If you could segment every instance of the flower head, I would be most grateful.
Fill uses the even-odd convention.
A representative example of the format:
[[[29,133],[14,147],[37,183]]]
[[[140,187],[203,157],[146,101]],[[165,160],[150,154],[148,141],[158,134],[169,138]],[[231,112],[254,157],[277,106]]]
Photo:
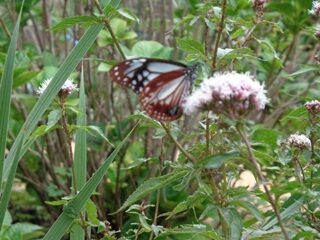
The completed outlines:
[[[305,135],[304,134],[300,134],[296,133],[297,134],[292,134],[288,137],[287,142],[291,147],[297,148],[301,150],[306,149],[310,149],[311,147],[311,142],[309,138]]]
[[[312,8],[313,9],[309,10],[309,13],[316,16],[320,16],[320,2],[317,0],[315,2],[314,0],[312,4]]]
[[[305,107],[309,112],[310,113],[314,115],[320,113],[320,101],[316,100],[311,100],[313,101],[306,102],[304,105]]]
[[[59,96],[60,95],[66,96],[70,94],[74,91],[76,91],[78,90],[77,86],[73,81],[72,79],[67,79],[61,88],[59,92]],[[53,78],[48,78],[50,79],[45,80],[36,91],[38,95],[42,95],[43,93],[46,89],[50,83],[52,79]]]
[[[228,72],[226,73],[217,73],[212,77],[204,80],[199,88],[191,95],[187,98],[184,104],[184,110],[186,114],[191,114],[202,109],[207,110],[211,110],[216,113],[221,113],[233,118],[245,115],[251,110],[262,110],[268,101],[264,87],[257,81],[252,78],[248,73],[244,74],[233,72]]]
[[[252,0],[253,7],[254,11],[255,9],[256,15],[257,20],[261,20],[263,16],[264,12],[264,6],[267,0]]]

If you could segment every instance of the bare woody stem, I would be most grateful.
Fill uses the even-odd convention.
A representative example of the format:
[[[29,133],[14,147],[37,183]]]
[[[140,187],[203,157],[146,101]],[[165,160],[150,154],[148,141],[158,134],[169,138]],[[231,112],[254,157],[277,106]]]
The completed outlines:
[[[209,154],[210,140],[210,120],[209,116],[210,112],[208,110],[206,118],[206,130],[205,128],[206,132],[206,152],[207,156]]]
[[[160,123],[165,131],[166,131],[167,134],[176,145],[179,150],[190,160],[193,162],[196,162],[196,159],[185,150],[180,144],[172,135],[170,130],[169,127],[164,124],[165,123],[160,122]]]
[[[102,19],[104,23],[105,26],[109,32],[115,44],[118,51],[122,58],[122,60],[126,60],[126,57],[123,51],[115,34],[110,25],[110,23],[107,17],[102,14],[104,14],[103,10],[100,5],[98,0],[95,0],[94,2],[98,9],[100,14],[103,15]],[[126,96],[130,113],[132,114],[134,112],[132,103],[129,97],[129,94],[127,89],[125,89]]]
[[[152,224],[155,226],[157,225],[158,217],[159,213],[160,201],[161,192],[159,188],[157,191],[155,210],[153,222]],[[163,139],[161,142],[161,150],[159,158],[160,163],[159,166],[159,176],[163,175],[162,174],[163,168],[163,159],[164,155],[163,148]],[[154,233],[152,230],[149,237],[149,240],[152,240],[154,237]]]
[[[226,9],[227,4],[227,0],[223,0],[221,8],[221,16],[219,24],[217,28],[217,37],[215,43],[214,49],[213,52],[212,69],[213,73],[216,70],[217,58],[218,49],[220,41],[222,35],[224,22]]]
[[[119,42],[112,29],[110,25],[110,23],[107,17],[105,16],[104,15],[103,9],[101,7],[98,0],[94,0],[95,4],[98,9],[100,14],[103,16],[102,19],[113,40],[120,54],[124,61],[125,59],[126,61],[126,57],[120,46]]]
[[[68,150],[68,154],[69,166],[72,166],[73,184],[74,192],[76,193],[78,189],[77,188],[75,175],[75,171],[73,161],[73,154],[71,140],[72,142],[71,134],[68,128],[67,120],[65,112],[65,98],[64,96],[60,96],[60,100],[61,116],[61,122],[66,138],[65,140],[67,145]]]
[[[275,199],[273,197],[267,185],[266,184],[266,180],[262,173],[261,168],[254,155],[253,151],[252,151],[250,142],[246,132],[243,125],[238,123],[237,128],[237,129],[242,139],[246,146],[249,160],[253,163],[255,169],[258,177],[264,189],[270,203],[275,214],[282,232],[286,240],[290,240],[290,239],[281,219],[279,210],[278,210]]]

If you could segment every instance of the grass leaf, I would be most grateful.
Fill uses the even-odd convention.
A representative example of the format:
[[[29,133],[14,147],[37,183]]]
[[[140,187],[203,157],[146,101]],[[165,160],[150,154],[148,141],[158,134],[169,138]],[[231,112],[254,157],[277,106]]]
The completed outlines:
[[[10,111],[11,95],[13,83],[14,64],[15,58],[15,51],[19,34],[19,30],[21,15],[21,11],[20,11],[12,36],[6,57],[4,68],[0,84],[0,107],[1,105],[0,112],[0,153],[0,184],[2,181],[2,177],[4,161],[8,127],[9,123]]]
[[[74,163],[75,178],[74,180],[78,189],[79,189],[84,186],[85,182],[86,182],[87,164],[87,155],[86,130],[80,128],[76,130],[75,144]],[[77,125],[81,125],[82,126],[86,125],[86,99],[84,87],[83,72],[82,70],[81,79],[79,93],[79,113],[77,119]]]
[[[139,123],[139,121],[124,139],[98,169],[86,183],[80,191],[65,207],[62,213],[54,223],[49,230],[43,239],[44,240],[50,240],[54,239],[57,240],[62,238],[65,233],[71,225],[74,219],[78,217],[78,215],[85,205],[106,173],[107,170],[114,159],[122,147],[127,141],[129,137],[137,127]]]
[[[97,25],[90,27],[74,48],[66,59],[60,67],[58,71],[53,78],[50,83],[33,108],[27,118],[17,137],[17,139],[14,143],[5,161],[4,166],[4,172],[3,179],[7,178],[12,164],[12,160],[15,156],[17,151],[17,142],[22,136],[22,132],[25,131],[24,138],[28,138],[38,123],[44,113],[57,95],[62,86],[66,80],[74,70],[80,61],[87,51],[92,45],[101,29],[102,29],[102,25]]]

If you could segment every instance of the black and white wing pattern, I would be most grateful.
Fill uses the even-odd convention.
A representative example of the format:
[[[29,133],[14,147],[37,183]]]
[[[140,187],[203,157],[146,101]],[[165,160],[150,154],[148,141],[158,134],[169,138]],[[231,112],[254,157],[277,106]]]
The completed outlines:
[[[176,62],[159,59],[147,58],[135,58],[119,63],[110,70],[111,79],[123,86],[130,88],[139,95],[139,100],[144,110],[153,118],[160,121],[172,121],[177,119],[183,114],[182,104],[184,99],[189,92],[190,87],[194,79],[197,66],[193,66],[189,67],[183,64]]]

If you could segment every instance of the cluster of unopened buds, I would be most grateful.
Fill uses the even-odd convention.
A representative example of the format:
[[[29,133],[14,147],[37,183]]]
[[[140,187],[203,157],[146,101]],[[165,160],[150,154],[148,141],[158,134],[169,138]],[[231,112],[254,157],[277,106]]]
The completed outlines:
[[[320,113],[320,101],[316,100],[311,100],[313,101],[306,102],[304,105],[306,109],[307,109],[310,114],[315,115],[319,113]]]
[[[306,149],[310,149],[311,147],[311,142],[309,138],[305,135],[304,134],[300,134],[296,133],[297,134],[292,134],[288,137],[287,142],[290,147],[296,148],[300,150]]]
[[[267,0],[253,0],[252,5],[253,3],[253,9],[255,10],[256,14],[256,16],[257,20],[261,20],[263,16],[264,12],[265,2],[266,4]]]
[[[314,17],[319,17],[320,15],[320,2],[317,0],[315,1],[313,1],[311,10],[309,10],[309,12],[310,14],[316,16]],[[320,39],[320,33],[319,29],[315,31],[314,36],[318,39]]]

